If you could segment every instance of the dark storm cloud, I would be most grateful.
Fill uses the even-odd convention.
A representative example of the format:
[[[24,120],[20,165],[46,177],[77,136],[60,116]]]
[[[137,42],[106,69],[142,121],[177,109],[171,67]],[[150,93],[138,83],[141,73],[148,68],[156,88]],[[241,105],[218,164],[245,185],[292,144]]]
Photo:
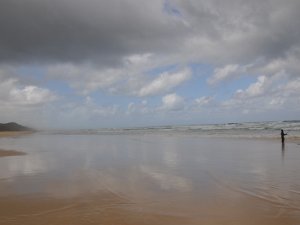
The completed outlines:
[[[84,0],[86,1],[72,0],[0,0],[0,62],[21,61],[79,61],[93,59],[97,59],[104,63],[111,63],[119,59],[123,55],[151,51],[155,51],[163,48],[166,52],[174,47],[176,37],[182,33],[184,26],[177,23],[170,24],[162,9],[162,5],[160,1],[154,1],[150,3],[138,1]],[[165,41],[170,39],[173,36],[173,41]]]
[[[227,57],[228,61],[249,61],[259,57],[263,57],[270,59],[280,57],[284,57],[286,53],[295,47],[299,47],[300,43],[300,21],[299,17],[300,1],[296,0],[289,0],[285,1],[275,0],[254,0],[250,1],[242,0],[231,0],[221,1],[215,0],[205,1],[201,0],[197,1],[188,1],[174,0],[180,8],[182,13],[186,15],[187,19],[200,36],[207,35],[209,39],[216,43],[221,43],[220,49],[222,48],[226,50]],[[222,53],[219,55],[222,57]]]
[[[25,62],[58,62],[62,63],[71,62],[95,61],[99,66],[109,67],[119,65],[123,58],[130,55],[151,53],[158,56],[163,54],[171,64],[183,61],[198,61],[206,63],[221,64],[234,63],[241,64],[250,63],[258,58],[264,58],[266,61],[286,57],[287,53],[300,47],[300,21],[299,17],[300,1],[296,0],[255,0],[251,1],[241,0],[229,0],[225,1],[213,0],[192,0],[188,1],[176,0],[156,0],[150,1],[128,0],[0,0],[0,63]]]

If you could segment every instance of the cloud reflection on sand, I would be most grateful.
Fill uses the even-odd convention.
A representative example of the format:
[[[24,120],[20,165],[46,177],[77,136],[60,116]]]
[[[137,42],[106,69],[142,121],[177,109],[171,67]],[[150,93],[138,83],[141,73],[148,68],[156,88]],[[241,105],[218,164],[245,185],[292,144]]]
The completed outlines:
[[[0,178],[3,179],[7,178],[11,180],[15,178],[16,177],[25,175],[34,175],[40,173],[45,173],[50,171],[52,166],[53,169],[53,164],[50,163],[49,160],[45,160],[41,155],[25,155],[27,156],[18,157],[8,158],[2,161],[0,165]]]
[[[162,190],[170,190],[174,189],[177,191],[183,192],[190,191],[192,188],[192,184],[186,179],[182,177],[170,174],[171,173],[163,173],[158,171],[154,168],[143,166],[139,169],[148,176],[159,185]]]

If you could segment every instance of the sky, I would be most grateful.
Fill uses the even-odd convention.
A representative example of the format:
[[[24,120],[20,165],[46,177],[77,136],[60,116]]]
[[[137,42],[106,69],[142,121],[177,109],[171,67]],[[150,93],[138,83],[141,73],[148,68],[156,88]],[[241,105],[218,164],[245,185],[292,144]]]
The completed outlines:
[[[0,0],[0,123],[13,121],[36,128],[45,129],[60,129],[128,127],[261,121],[300,119],[300,0],[153,0],[149,1],[133,0]]]

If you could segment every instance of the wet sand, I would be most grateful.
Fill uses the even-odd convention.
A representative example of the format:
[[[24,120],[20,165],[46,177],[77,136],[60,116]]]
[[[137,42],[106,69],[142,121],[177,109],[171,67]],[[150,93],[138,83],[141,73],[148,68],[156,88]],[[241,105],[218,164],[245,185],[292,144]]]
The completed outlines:
[[[17,137],[25,135],[29,135],[35,133],[32,131],[0,131],[0,138],[3,137]]]
[[[137,135],[34,135],[16,139],[0,139],[0,146],[7,149],[25,149],[28,154],[21,157],[10,157],[0,158],[0,224],[10,225],[21,224],[28,225],[51,224],[74,225],[97,224],[131,225],[156,224],[170,225],[193,224],[250,224],[300,224],[300,147],[294,143],[287,143],[283,147],[280,142],[265,140],[253,140],[213,138],[202,138],[182,136]]]
[[[0,138],[8,138],[6,137],[13,138],[18,137],[31,134],[34,133],[31,131],[0,131]],[[1,157],[15,156],[26,155],[26,153],[21,151],[14,150],[10,150],[0,149],[0,157]]]
[[[240,209],[232,209],[231,203],[223,205],[220,212],[220,206],[216,207],[209,206],[193,208],[185,207],[182,211],[171,205],[166,205],[162,210],[161,208],[149,210],[150,207],[146,204],[137,205],[133,203],[129,203],[121,200],[112,195],[106,194],[95,196],[87,196],[83,199],[70,199],[24,198],[20,197],[16,198],[11,197],[1,198],[0,211],[1,209],[1,224],[23,224],[27,225],[54,224],[70,225],[97,224],[118,224],[131,225],[145,224],[149,225],[156,224],[179,224],[190,224],[194,225],[199,224],[247,224],[276,224],[298,224],[299,220],[296,215],[286,216],[278,214],[273,215],[265,212],[257,210],[254,206],[261,203],[248,198],[245,203],[249,206],[245,206]],[[192,212],[186,214],[187,210]]]
[[[4,150],[0,149],[0,157],[16,156],[21,155],[26,155],[26,153],[20,151],[10,150]]]

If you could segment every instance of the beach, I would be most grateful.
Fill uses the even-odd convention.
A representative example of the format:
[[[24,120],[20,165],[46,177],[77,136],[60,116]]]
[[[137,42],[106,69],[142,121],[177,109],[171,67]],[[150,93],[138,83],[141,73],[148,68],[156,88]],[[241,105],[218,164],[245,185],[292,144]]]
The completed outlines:
[[[300,147],[297,142],[287,142],[283,146],[279,139],[203,136],[193,133],[188,135],[178,132],[130,132],[100,133],[95,132],[74,134],[50,133],[36,133],[15,138],[5,137],[0,139],[0,149],[12,149],[27,155],[17,155],[9,157],[0,157],[0,224],[10,225],[19,224],[62,224],[66,225],[101,224],[130,224],[134,225],[147,224],[249,224],[300,224]]]
[[[25,135],[29,135],[33,133],[34,132],[24,131],[1,131],[0,134],[0,138],[6,137],[15,138]],[[19,151],[15,150],[11,150],[3,149],[0,148],[0,157],[7,157],[12,156],[25,155],[26,153]]]
[[[0,131],[0,138],[5,137],[18,137],[26,135],[29,135],[33,133],[33,131]]]
[[[6,150],[0,149],[0,157],[16,156],[19,155],[25,155],[26,153],[13,150]]]

